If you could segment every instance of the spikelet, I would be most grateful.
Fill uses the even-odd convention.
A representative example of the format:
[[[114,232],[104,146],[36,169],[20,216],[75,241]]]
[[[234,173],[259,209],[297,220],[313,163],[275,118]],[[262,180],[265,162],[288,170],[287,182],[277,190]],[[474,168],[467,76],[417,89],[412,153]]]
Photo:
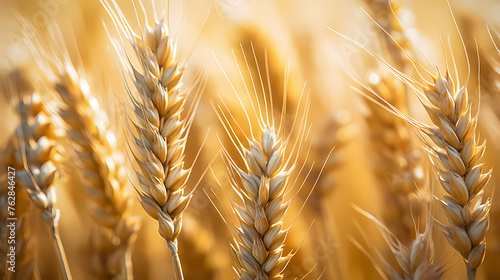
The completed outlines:
[[[135,67],[125,56],[121,57],[122,64],[133,80],[138,95],[134,95],[128,88],[128,105],[132,108],[125,113],[135,115],[135,120],[130,116],[129,132],[133,140],[133,154],[139,167],[137,174],[140,188],[139,192],[141,205],[148,214],[159,222],[159,234],[166,240],[171,251],[177,277],[182,277],[177,251],[177,237],[180,232],[182,224],[182,214],[189,202],[192,195],[185,193],[187,179],[191,169],[184,166],[184,160],[187,132],[187,121],[182,115],[186,96],[186,92],[180,89],[183,72],[183,67],[179,65],[176,44],[170,35],[165,22],[166,18],[154,22],[153,26],[147,25],[141,35],[137,35],[128,24],[126,19],[115,1],[102,1],[115,24],[132,46],[140,64],[139,68]]]

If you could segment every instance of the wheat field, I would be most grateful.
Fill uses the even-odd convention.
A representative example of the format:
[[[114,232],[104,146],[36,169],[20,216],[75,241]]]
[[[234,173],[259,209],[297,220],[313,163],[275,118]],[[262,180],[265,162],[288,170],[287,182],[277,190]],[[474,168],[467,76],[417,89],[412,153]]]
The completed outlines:
[[[500,279],[500,208],[497,204],[500,160],[500,4],[492,0],[400,0],[303,1],[187,0],[0,0],[0,111],[0,279],[478,279]]]

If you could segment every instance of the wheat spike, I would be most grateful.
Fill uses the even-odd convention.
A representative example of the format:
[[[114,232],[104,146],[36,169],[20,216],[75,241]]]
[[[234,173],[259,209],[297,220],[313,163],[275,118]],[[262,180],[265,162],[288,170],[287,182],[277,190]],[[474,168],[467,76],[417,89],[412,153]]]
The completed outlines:
[[[401,280],[436,280],[440,279],[444,273],[443,266],[438,264],[434,257],[433,225],[432,214],[428,206],[425,213],[426,219],[425,231],[419,233],[416,229],[416,236],[409,242],[405,244],[382,222],[372,215],[355,206],[356,210],[374,222],[377,226],[382,236],[386,242],[393,256],[396,260],[397,266],[391,266],[384,256],[372,245],[365,233],[363,233],[366,241],[375,252],[375,256],[373,256],[372,261],[379,271],[389,278]],[[356,245],[367,254],[369,253],[358,244],[360,243],[355,242]],[[431,201],[423,201],[429,205]],[[381,266],[378,261],[382,262]]]
[[[90,215],[101,228],[94,230],[91,243],[96,254],[92,262],[95,274],[107,278],[119,277],[121,279],[127,279],[132,277],[130,254],[134,236],[138,229],[137,221],[125,213],[131,202],[126,189],[128,182],[123,164],[125,158],[118,150],[117,141],[113,132],[107,129],[105,121],[105,113],[100,109],[99,104],[91,92],[86,81],[69,62],[60,68],[54,88],[63,101],[59,114],[67,125],[67,133],[75,154],[76,166],[82,171],[81,178],[89,199]],[[120,240],[117,244],[115,240]]]
[[[284,200],[284,194],[289,170],[283,168],[284,158],[283,151],[280,146],[282,141],[277,138],[272,128],[265,128],[262,132],[261,140],[255,140],[251,142],[249,148],[244,150],[247,168],[246,172],[235,166],[230,156],[226,154],[226,158],[234,176],[232,186],[243,199],[243,204],[234,206],[241,225],[237,229],[239,234],[235,244],[232,248],[235,258],[239,279],[282,279],[284,269],[292,255],[283,256],[283,246],[288,230],[283,227],[283,218],[289,206],[289,201]],[[238,179],[242,183],[236,183]]]
[[[402,50],[410,52],[412,45],[405,30],[398,17],[402,13],[403,8],[399,0],[365,0],[371,15],[373,15],[373,20],[385,31],[376,33],[381,37],[382,48],[390,57],[392,62],[396,67],[398,69],[404,69],[411,66],[410,61]]]
[[[140,188],[139,192],[141,204],[148,214],[159,222],[159,233],[166,240],[171,251],[177,277],[183,278],[177,251],[177,237],[180,232],[182,224],[182,213],[189,203],[192,194],[185,194],[186,182],[191,169],[184,166],[184,159],[188,122],[182,115],[186,96],[186,92],[180,89],[183,72],[183,67],[179,65],[176,45],[169,33],[164,19],[155,22],[153,26],[147,25],[140,36],[133,32],[126,19],[115,1],[102,1],[115,23],[132,46],[140,64],[139,68],[134,67],[127,59],[121,61],[133,80],[138,96],[128,91],[129,106],[132,108],[125,113],[136,116],[128,128],[133,141],[134,150],[133,154],[140,168],[136,173],[139,181]]]
[[[275,108],[269,100],[272,95],[270,86],[266,89],[263,76],[269,79],[267,67],[264,75],[252,76],[248,60],[244,59],[254,92],[247,91],[252,110],[247,110],[239,98],[240,104],[247,118],[250,133],[246,134],[223,100],[224,107],[218,105],[216,111],[221,122],[245,167],[240,167],[236,157],[229,152],[229,146],[223,145],[221,150],[222,156],[229,174],[229,184],[239,199],[231,199],[233,213],[237,216],[238,222],[229,225],[234,238],[231,248],[232,255],[235,262],[235,270],[239,279],[283,279],[285,268],[295,253],[284,254],[285,241],[289,232],[289,228],[284,227],[284,219],[292,199],[286,199],[286,194],[296,192],[301,189],[293,189],[291,175],[296,165],[297,155],[302,149],[302,143],[307,139],[308,131],[306,132],[307,114],[310,103],[306,101],[303,105],[300,99],[297,111],[302,108],[301,115],[296,116],[301,124],[296,129],[294,121],[291,130],[300,135],[291,149],[287,149],[292,133],[285,136],[286,94],[285,90],[281,110],[281,117],[277,119],[273,113]],[[256,67],[260,67],[257,58],[252,48],[253,57]],[[227,78],[236,95],[238,94],[233,83]],[[260,84],[262,95],[255,90]],[[250,118],[249,112],[253,112],[255,119]],[[255,128],[251,123],[255,121],[259,124]],[[246,81],[244,75],[240,72],[242,81]],[[244,136],[238,136],[241,131]],[[245,89],[249,89],[245,83]]]
[[[413,146],[411,136],[404,120],[395,117],[368,99],[366,103],[371,113],[366,118],[372,147],[376,152],[373,167],[381,189],[385,206],[383,210],[383,221],[387,226],[404,244],[408,244],[413,238],[413,214],[419,214],[419,203],[415,203],[415,198],[413,194],[417,192],[418,186],[422,184],[423,174],[418,161],[418,153]],[[369,77],[369,85],[372,90],[399,109],[406,112],[406,92],[403,84],[392,76],[372,73]]]
[[[409,244],[414,236],[412,213],[420,216],[420,203],[415,203],[414,195],[417,191],[418,186],[422,184],[423,174],[421,170],[419,159],[419,152],[414,146],[409,129],[404,120],[396,118],[384,109],[369,100],[365,100],[370,113],[366,117],[371,145],[376,153],[374,157],[373,166],[384,201],[383,220],[389,229],[405,244]],[[408,38],[403,27],[397,17],[401,12],[401,6],[399,1],[380,1],[366,1],[373,18],[381,28],[377,33],[382,39],[379,44],[386,57],[390,58],[391,65],[400,70],[408,69],[412,65],[405,54],[411,52],[411,42]],[[402,82],[383,69],[378,69],[367,76],[367,83],[370,89],[403,112],[408,113],[409,92]]]
[[[392,68],[393,72],[412,88],[427,112],[434,126],[430,126],[416,121],[395,108],[382,98],[374,93],[387,107],[418,129],[425,147],[431,152],[436,174],[442,186],[445,193],[440,201],[449,221],[449,225],[440,224],[441,229],[451,245],[460,253],[465,260],[469,279],[474,279],[477,269],[484,259],[486,235],[489,225],[489,212],[491,205],[490,198],[483,202],[484,189],[491,176],[491,171],[483,173],[483,156],[485,149],[485,143],[479,143],[478,135],[476,130],[477,116],[473,114],[468,95],[467,84],[460,86],[458,79],[454,81],[447,68],[444,76],[439,73],[435,74],[427,71],[432,79],[423,84],[404,74]]]
[[[334,244],[338,244],[339,237],[337,225],[330,211],[329,204],[336,191],[341,185],[338,180],[338,171],[345,166],[346,162],[342,154],[342,150],[351,141],[353,134],[353,125],[348,112],[340,110],[330,111],[321,121],[318,134],[322,136],[313,139],[311,147],[311,155],[307,155],[305,170],[312,170],[307,176],[308,185],[313,186],[317,182],[316,186],[310,197],[309,209],[311,214],[313,214],[319,218],[319,222],[313,228],[312,234],[317,237],[314,240],[315,248],[323,248],[325,243]],[[331,246],[330,251],[321,254],[329,254],[328,258],[322,257],[317,257],[318,265],[327,267],[325,274],[325,278],[342,279],[346,277],[345,266],[342,262],[338,246]],[[319,163],[326,157],[323,168]]]
[[[3,172],[0,176],[0,252],[2,252],[0,258],[0,278],[5,279],[34,279],[38,276],[34,264],[33,239],[34,235],[30,225],[31,220],[29,215],[32,210],[26,188],[17,178],[16,172],[24,169],[22,159],[16,158],[16,154],[19,150],[19,142],[15,134],[13,133],[7,136],[9,140],[6,144],[0,151],[0,168]],[[32,91],[31,85],[26,78],[17,67],[8,73],[1,73],[1,80],[5,86],[1,88],[0,92],[13,99],[21,98],[22,95]],[[10,251],[11,245],[15,245],[15,261],[16,273],[7,270],[7,261],[10,261],[11,256],[6,256]],[[14,217],[18,220],[15,221],[15,244],[12,244],[10,236],[11,229],[7,227],[11,221],[7,220]],[[20,113],[20,107],[22,103],[18,102],[18,113]],[[11,209],[16,210],[12,213],[9,213]],[[9,104],[10,102],[4,100],[5,104]],[[11,192],[15,192],[14,197]]]
[[[425,132],[433,139],[430,147],[435,153],[436,172],[446,193],[441,203],[450,222],[449,226],[442,225],[442,229],[451,245],[463,256],[466,261],[469,277],[474,278],[475,272],[482,262],[485,252],[486,233],[489,226],[489,210],[491,206],[490,198],[483,203],[484,189],[491,176],[491,171],[484,174],[482,157],[485,149],[485,143],[480,144],[476,130],[477,116],[473,116],[470,102],[468,100],[468,92],[466,86],[458,87],[447,73],[445,78],[440,75],[433,77],[433,82],[424,87],[424,95],[427,99],[426,109],[437,128],[432,128]]]
[[[410,76],[403,73],[379,56],[359,43],[344,36],[367,52],[388,68],[393,74],[411,88],[425,109],[433,124],[429,125],[417,121],[410,117],[372,90],[368,85],[361,83],[364,89],[373,95],[364,95],[375,99],[392,112],[406,121],[418,131],[424,147],[430,152],[435,172],[445,193],[440,201],[448,219],[449,225],[439,223],[440,228],[449,242],[463,257],[466,265],[468,278],[475,279],[476,271],[484,259],[485,251],[486,236],[489,226],[491,199],[483,201],[484,189],[491,176],[491,171],[483,173],[483,156],[485,149],[485,143],[480,143],[476,127],[479,115],[473,113],[471,103],[468,96],[467,81],[461,86],[458,76],[458,69],[451,50],[456,77],[454,81],[451,74],[447,63],[444,76],[436,67],[436,71],[431,70],[414,60],[407,54],[419,76],[424,79],[419,69],[425,72],[431,79],[420,82]]]
[[[16,154],[16,158],[23,163],[25,170],[18,172],[19,178],[26,187],[28,194],[33,205],[39,210],[44,221],[50,228],[59,262],[60,269],[64,279],[72,279],[68,266],[64,250],[59,236],[58,225],[60,215],[58,210],[53,206],[56,200],[55,191],[53,187],[55,181],[58,174],[58,169],[57,165],[61,160],[57,151],[59,139],[61,135],[53,124],[49,113],[42,102],[40,95],[36,92],[23,100],[19,109],[21,117],[21,126],[15,131],[20,140],[20,149]]]

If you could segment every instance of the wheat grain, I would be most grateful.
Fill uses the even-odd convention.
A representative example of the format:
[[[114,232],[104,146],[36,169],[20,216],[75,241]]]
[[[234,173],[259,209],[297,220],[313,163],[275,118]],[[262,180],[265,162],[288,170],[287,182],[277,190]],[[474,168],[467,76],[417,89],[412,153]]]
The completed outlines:
[[[191,169],[184,166],[184,152],[186,145],[187,124],[186,120],[181,114],[183,110],[186,96],[186,92],[180,89],[183,69],[179,64],[175,43],[170,35],[164,19],[155,22],[154,26],[147,25],[141,36],[134,33],[115,1],[102,1],[115,23],[132,46],[140,64],[139,68],[134,67],[127,59],[122,58],[124,66],[132,78],[139,96],[135,96],[128,90],[128,96],[132,112],[126,112],[135,115],[135,121],[129,125],[129,133],[134,139],[133,144],[135,149],[133,153],[140,168],[137,174],[141,191],[139,191],[141,204],[148,214],[159,222],[159,233],[166,240],[171,251],[176,275],[179,279],[183,278],[177,251],[177,237],[180,232],[182,224],[182,213],[189,203],[192,194],[185,194],[186,182]]]

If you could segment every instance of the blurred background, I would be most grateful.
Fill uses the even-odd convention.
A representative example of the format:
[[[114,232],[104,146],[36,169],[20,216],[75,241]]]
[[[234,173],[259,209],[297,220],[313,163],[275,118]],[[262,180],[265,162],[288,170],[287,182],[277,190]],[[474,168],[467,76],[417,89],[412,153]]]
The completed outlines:
[[[219,154],[220,141],[235,152],[211,105],[225,102],[238,121],[247,122],[228,78],[242,96],[246,94],[237,65],[256,74],[259,70],[253,62],[247,68],[243,56],[255,56],[263,72],[267,55],[274,104],[282,104],[284,84],[287,84],[287,119],[291,120],[304,92],[310,94],[311,106],[308,117],[312,127],[306,145],[312,146],[309,155],[299,155],[298,165],[305,168],[295,175],[305,185],[293,201],[284,225],[291,226],[284,251],[298,250],[286,269],[285,279],[294,279],[308,275],[305,279],[377,279],[381,277],[368,257],[355,244],[384,251],[387,246],[374,223],[356,211],[353,204],[383,220],[385,208],[383,186],[389,179],[376,168],[380,156],[373,143],[379,134],[370,131],[371,110],[365,99],[351,88],[353,76],[366,76],[381,67],[362,50],[329,29],[333,29],[382,54],[380,30],[366,13],[371,15],[378,21],[387,16],[374,8],[380,1],[220,0],[170,1],[169,19],[172,36],[177,39],[180,57],[187,60],[184,86],[188,88],[200,68],[208,77],[188,140],[187,161],[190,165],[201,147],[201,155],[195,163],[188,187],[193,188],[202,179],[185,214],[179,247],[186,279],[233,279],[235,275],[229,245],[233,238],[205,192],[212,190],[221,197],[222,203],[229,207],[228,197],[235,197],[229,187],[225,187],[227,173]],[[95,95],[105,109],[113,130],[123,140],[122,116],[123,87],[120,77],[119,62],[107,36],[117,37],[111,19],[99,1],[69,0],[0,0],[0,71],[2,75],[20,73],[19,83],[26,79],[36,85],[44,82],[25,44],[18,18],[24,16],[40,33],[54,23],[58,24],[70,54],[77,64],[84,68]],[[476,39],[482,60],[496,61],[498,56],[485,25],[499,26],[500,2],[492,0],[473,1],[449,0],[469,53],[472,71],[470,86],[471,98],[486,109],[480,114],[479,127],[481,137],[487,140],[486,167],[499,166],[500,139],[498,122],[499,92],[478,92]],[[449,39],[460,69],[467,67],[463,48],[446,1],[400,1],[398,16],[416,45],[432,64],[445,69],[440,38]],[[85,209],[84,190],[70,174],[63,174],[56,187],[58,197],[57,206],[61,211],[60,233],[74,279],[86,279],[90,268],[88,247],[92,221]],[[132,258],[135,279],[167,279],[171,272],[170,254],[164,241],[157,232],[157,222],[147,216],[135,198],[130,213],[141,218],[141,228],[134,246]],[[496,171],[486,190],[488,195],[494,194],[492,216],[485,262],[479,269],[477,279],[500,279],[500,216],[493,187],[499,183],[500,177]],[[59,274],[51,244],[44,241],[51,237],[34,217],[32,222],[37,236],[35,254],[41,279],[59,279]],[[445,240],[440,232],[435,231],[436,262],[443,265],[444,279],[466,279],[462,259]],[[4,146],[10,140],[19,121],[10,94],[3,92],[1,104],[0,145]],[[420,161],[420,171],[436,189],[435,194],[439,196],[441,187],[435,181],[425,152],[415,147]],[[125,0],[118,3],[135,30],[139,31],[132,0]],[[413,117],[428,122],[419,103],[411,96],[407,103]],[[311,197],[307,199],[320,170],[332,146],[336,147]],[[437,219],[444,218],[438,202],[432,203]],[[410,143],[417,144],[415,134],[409,130]],[[210,163],[213,171],[201,176]],[[131,165],[125,161],[129,173],[133,175]],[[462,70],[460,78],[465,79],[467,72]],[[214,176],[222,183],[223,188],[216,183]],[[306,178],[307,171],[312,168],[311,174]],[[286,68],[290,76],[285,80]],[[139,21],[145,20],[139,12]]]

